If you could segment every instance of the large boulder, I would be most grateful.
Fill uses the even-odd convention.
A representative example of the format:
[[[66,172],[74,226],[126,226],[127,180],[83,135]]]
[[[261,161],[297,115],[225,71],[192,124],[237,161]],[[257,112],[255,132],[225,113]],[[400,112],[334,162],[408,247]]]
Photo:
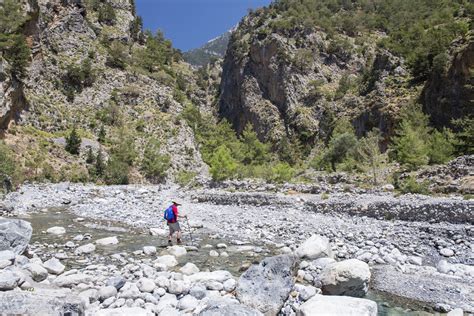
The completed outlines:
[[[207,302],[205,307],[201,311],[198,315],[201,316],[223,316],[221,315],[230,316],[262,316],[261,312],[252,308],[238,303],[233,300],[229,299],[219,298],[220,299],[212,299]]]
[[[11,250],[17,254],[21,254],[24,252],[30,241],[32,233],[32,228],[30,223],[26,221],[17,219],[0,219],[0,251],[5,250]]]
[[[44,263],[43,265],[46,270],[50,273],[53,274],[58,275],[64,272],[65,268],[65,267],[58,259],[53,257],[45,262]]]
[[[68,291],[37,289],[35,292],[26,292],[18,291],[0,292],[0,310],[2,314],[13,315],[67,315],[76,316],[85,314],[85,304],[79,297],[71,295]]]
[[[296,251],[296,255],[301,258],[313,260],[319,258],[328,257],[332,258],[333,254],[329,240],[325,237],[318,235],[313,235],[302,244],[300,246]]]
[[[0,291],[7,291],[15,289],[19,284],[21,280],[21,277],[17,274],[11,271],[2,270],[4,271],[0,271]],[[2,310],[1,308],[0,311]]]
[[[341,295],[357,297],[363,297],[367,294],[371,273],[368,264],[357,259],[351,259],[327,265],[323,270],[320,276],[320,280],[322,285],[322,290],[324,294],[333,295]]]
[[[296,262],[295,257],[287,255],[281,255],[264,259],[259,265],[253,265],[240,277],[236,291],[236,295],[240,302],[243,304],[257,309],[265,315],[277,315],[287,298],[294,285],[294,278]]]
[[[373,301],[365,299],[342,296],[331,296],[315,295],[315,296],[300,306],[297,312],[297,316],[328,316],[333,315],[356,316],[377,316],[377,304]]]

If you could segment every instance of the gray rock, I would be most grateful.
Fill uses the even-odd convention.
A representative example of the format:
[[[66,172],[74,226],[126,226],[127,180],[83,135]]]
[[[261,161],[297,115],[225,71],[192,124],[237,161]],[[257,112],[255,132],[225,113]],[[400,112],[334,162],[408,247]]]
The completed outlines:
[[[81,273],[74,273],[76,274],[64,275],[64,274],[57,277],[53,282],[55,284],[60,287],[72,287],[81,283],[87,283],[91,280],[91,276]]]
[[[320,280],[322,284],[322,289],[324,294],[335,295],[343,295],[357,297],[362,297],[366,295],[371,275],[369,267],[367,264],[357,259],[350,259],[340,262],[334,263],[325,267],[320,276]]]
[[[137,286],[140,291],[143,292],[151,293],[156,287],[155,283],[153,280],[146,278],[142,278],[137,282]]]
[[[331,315],[358,316],[377,316],[377,304],[373,301],[365,299],[342,296],[330,296],[316,295],[298,308],[297,313],[298,316],[308,316]]]
[[[295,285],[295,289],[299,294],[299,296],[302,301],[306,301],[315,295],[318,294],[318,290],[320,293],[320,290],[315,288],[314,286],[307,286],[299,284],[297,284]]]
[[[122,276],[115,276],[107,280],[106,285],[108,286],[112,286],[119,290],[125,285],[126,281]]]
[[[232,274],[230,272],[223,270],[215,270],[217,271],[207,272],[199,272],[189,276],[188,279],[192,282],[202,282],[214,280],[222,283],[229,279],[233,278]]]
[[[208,302],[206,307],[197,315],[202,316],[263,316],[263,314],[259,311],[250,307],[240,304],[232,300],[220,298],[218,299],[213,299]]]
[[[65,266],[56,258],[52,258],[48,260],[43,264],[43,265],[46,270],[50,273],[53,274],[58,275],[64,272],[65,268]]]
[[[223,283],[223,287],[226,292],[231,292],[236,288],[237,284],[236,280],[232,279],[229,279]]]
[[[455,255],[453,254],[455,254],[453,250],[449,248],[444,248],[440,250],[440,254],[446,257],[451,257]]]
[[[264,259],[259,265],[253,265],[240,277],[236,291],[236,296],[242,304],[255,308],[267,315],[276,315],[282,307],[294,285],[293,277],[295,273],[296,263],[294,256],[283,255],[273,257]]]
[[[199,272],[200,271],[198,267],[195,264],[187,262],[184,266],[180,268],[180,271],[185,275],[191,275]]]
[[[35,292],[18,291],[0,292],[0,312],[10,315],[69,315],[74,316],[85,315],[85,304],[79,297],[72,295],[68,292],[64,291],[56,290],[36,289]]]
[[[12,261],[8,260],[0,260],[0,270],[11,265],[12,265]]]
[[[0,221],[0,251],[5,250],[10,250],[17,254],[22,254],[27,247],[30,241],[32,233],[32,228],[30,223],[26,221],[17,219],[5,219],[1,218]]]
[[[170,255],[164,255],[159,257],[153,262],[156,264],[160,264],[164,265],[168,268],[174,267],[174,266],[178,265],[178,262],[174,256]]]
[[[64,227],[54,226],[54,227],[49,228],[45,231],[49,234],[56,235],[61,235],[66,233],[66,229]]]
[[[461,308],[457,308],[452,310],[447,313],[447,316],[463,316],[464,314],[463,310]]]
[[[0,271],[0,291],[7,291],[12,290],[18,286],[21,279],[21,277],[17,274],[11,271]]]
[[[94,303],[94,302],[98,301],[99,297],[99,294],[97,290],[95,289],[87,289],[89,290],[82,291],[78,296],[85,300],[87,303],[88,304]]]
[[[87,244],[86,244],[75,249],[74,253],[76,255],[88,254],[94,252],[96,249],[95,245],[91,243]]]
[[[116,294],[117,296],[117,290],[114,286],[108,285],[110,286],[105,286],[100,288],[98,292],[99,297],[100,301],[104,301],[109,298],[114,297]]]
[[[181,246],[175,245],[176,246],[172,246],[167,249],[168,253],[173,256],[178,257],[183,256],[187,254],[187,252],[186,248]]]
[[[119,241],[117,237],[115,236],[111,236],[113,237],[108,237],[97,240],[96,241],[95,243],[98,245],[104,246],[115,245],[119,243]]]
[[[48,271],[40,265],[35,263],[30,263],[26,265],[25,268],[31,275],[32,279],[37,282],[40,282],[44,280],[48,277]]]
[[[143,308],[137,307],[122,307],[118,308],[114,308],[104,309],[100,310],[95,313],[96,316],[132,316],[130,315],[137,316],[153,316],[154,314],[153,312]]]
[[[188,312],[193,311],[197,306],[199,301],[193,296],[191,295],[186,295],[181,299],[179,300],[178,305],[177,307],[181,310]]]
[[[12,262],[16,259],[15,258],[16,254],[13,251],[9,250],[2,250],[4,251],[0,251],[0,260],[6,260]]]
[[[196,284],[190,288],[189,293],[191,295],[199,300],[202,300],[207,294],[206,287],[202,284]]]
[[[295,252],[298,257],[302,258],[311,259],[315,259],[325,257],[333,257],[333,255],[329,241],[327,238],[319,235],[313,235],[302,244]]]
[[[157,251],[156,247],[152,246],[144,246],[143,249],[144,254],[147,255],[153,255],[157,253]]]

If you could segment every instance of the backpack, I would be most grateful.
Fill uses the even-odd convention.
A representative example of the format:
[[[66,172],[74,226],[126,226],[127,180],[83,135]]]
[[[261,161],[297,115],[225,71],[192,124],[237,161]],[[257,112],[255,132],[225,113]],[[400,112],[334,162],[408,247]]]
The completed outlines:
[[[168,221],[173,221],[175,218],[175,216],[171,206],[167,208],[164,212],[164,219]]]

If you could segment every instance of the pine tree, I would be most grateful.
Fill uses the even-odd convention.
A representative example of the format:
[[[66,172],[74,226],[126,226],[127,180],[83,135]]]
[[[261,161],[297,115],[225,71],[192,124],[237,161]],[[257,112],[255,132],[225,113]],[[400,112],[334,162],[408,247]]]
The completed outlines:
[[[95,162],[95,158],[91,147],[89,147],[88,150],[86,161],[87,164],[91,164]]]
[[[263,143],[259,141],[255,132],[250,124],[248,124],[243,131],[241,139],[242,143],[243,164],[248,165],[252,164],[255,165],[260,165],[268,161],[269,161],[269,149],[268,145]]]
[[[428,117],[421,110],[421,106],[412,104],[408,106],[401,114],[402,119],[399,126],[396,131],[396,135],[393,140],[391,147],[395,155],[396,160],[401,164],[410,170],[415,170],[429,162],[429,157],[428,155],[430,150],[429,135],[430,129],[428,126]]]
[[[149,179],[150,179],[154,182],[160,182],[164,180],[166,176],[166,173],[170,166],[170,159],[169,155],[160,154],[160,145],[158,141],[152,140],[147,145],[145,149],[142,163],[141,168]]]
[[[374,185],[377,185],[378,181],[377,177],[377,173],[380,169],[387,161],[387,155],[381,152],[379,145],[382,138],[379,129],[373,129],[372,131],[368,132],[366,136],[359,140],[356,151],[357,159],[360,164],[360,168],[365,171],[370,171],[372,175]]]
[[[220,181],[231,178],[235,175],[238,166],[237,162],[231,155],[231,151],[224,144],[218,147],[211,160],[210,166],[211,166],[210,170],[213,180]]]
[[[453,123],[457,130],[456,137],[457,140],[455,145],[457,154],[462,155],[470,155],[474,154],[474,116],[470,116],[455,120],[454,119]]]
[[[436,164],[440,164],[448,162],[453,156],[455,150],[454,145],[455,137],[451,130],[444,128],[441,132],[437,130],[434,130],[430,138],[430,144],[429,155],[430,163]]]
[[[81,141],[82,143],[81,139],[78,134],[75,125],[67,138],[66,139],[66,143],[65,150],[74,155],[78,155],[80,151]]]
[[[106,168],[102,151],[100,148],[95,159],[95,172],[97,176],[103,176]]]
[[[98,141],[103,144],[105,141],[106,136],[106,132],[104,127],[102,124],[100,131],[99,129],[98,137]]]
[[[337,171],[337,165],[346,161],[352,158],[355,149],[357,145],[357,138],[353,127],[348,118],[340,118],[337,122],[334,128],[328,144],[327,148],[324,152],[322,162],[331,166],[332,171]],[[353,163],[347,165],[350,165],[350,169],[354,168]]]

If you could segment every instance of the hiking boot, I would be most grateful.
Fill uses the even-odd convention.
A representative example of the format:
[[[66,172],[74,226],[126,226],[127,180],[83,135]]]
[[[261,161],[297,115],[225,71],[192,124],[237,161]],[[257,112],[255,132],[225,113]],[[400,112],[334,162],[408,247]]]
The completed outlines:
[[[177,239],[177,244],[181,245],[182,243],[181,239]]]
[[[172,246],[172,240],[168,240],[168,245],[171,246]]]

